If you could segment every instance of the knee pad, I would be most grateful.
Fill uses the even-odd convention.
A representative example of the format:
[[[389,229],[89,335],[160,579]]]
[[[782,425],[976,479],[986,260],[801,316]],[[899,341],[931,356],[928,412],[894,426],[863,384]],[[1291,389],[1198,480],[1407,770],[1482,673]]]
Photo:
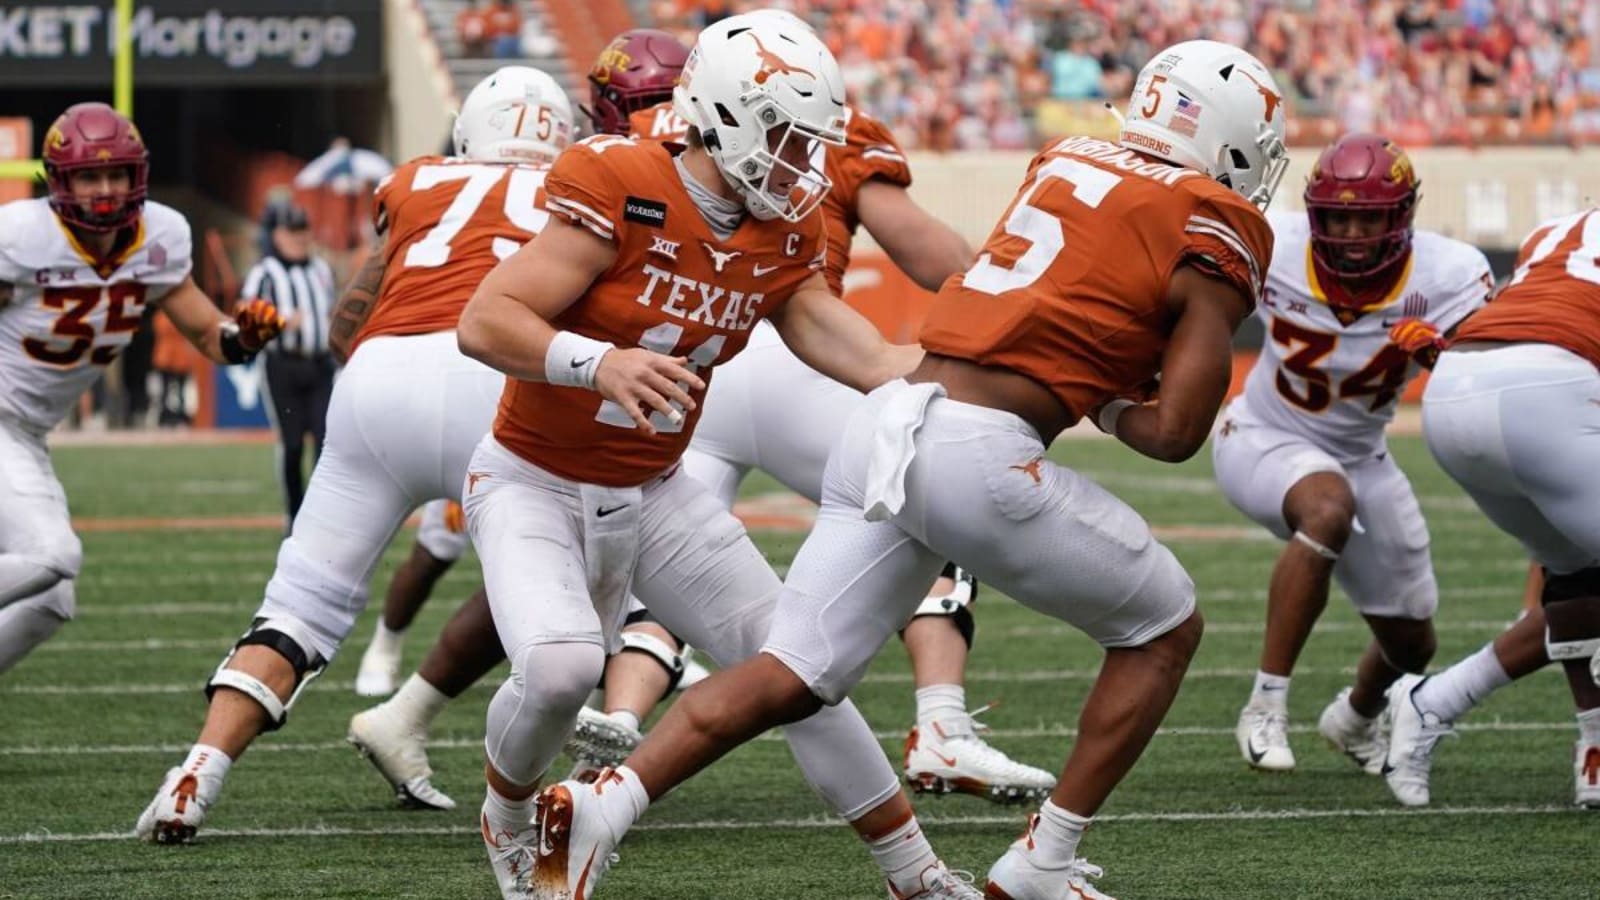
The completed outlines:
[[[968,607],[975,601],[978,591],[978,583],[975,576],[951,562],[947,562],[940,576],[950,578],[956,582],[951,591],[943,595],[928,595],[913,613],[912,619],[927,616],[949,617],[960,633],[969,650],[973,647],[975,636],[975,621]]]
[[[1553,662],[1600,657],[1600,568],[1589,568],[1572,573],[1559,575],[1546,571],[1546,579],[1541,598],[1547,622],[1546,635],[1547,653]]]
[[[646,655],[664,668],[669,676],[669,681],[666,692],[671,693],[682,678],[685,670],[687,648],[680,643],[676,649],[670,644],[654,635],[643,632],[623,630],[620,634],[621,647],[618,652],[634,652]]]
[[[206,684],[205,693],[209,700],[220,686],[239,691],[257,702],[268,713],[269,723],[265,730],[272,731],[282,727],[290,710],[308,684],[324,671],[328,662],[314,650],[309,628],[297,620],[290,618],[258,618],[232,648]],[[275,692],[258,678],[240,670],[227,668],[228,663],[240,648],[253,645],[265,646],[273,650],[290,663],[295,673],[295,686],[287,701],[280,701]]]

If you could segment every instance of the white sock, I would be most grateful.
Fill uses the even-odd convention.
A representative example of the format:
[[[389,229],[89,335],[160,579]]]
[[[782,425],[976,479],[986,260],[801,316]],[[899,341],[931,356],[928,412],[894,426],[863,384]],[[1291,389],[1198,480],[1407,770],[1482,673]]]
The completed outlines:
[[[1510,679],[1495,654],[1493,644],[1488,644],[1470,656],[1428,679],[1411,696],[1418,711],[1431,712],[1444,722],[1452,722],[1480,703],[1493,691],[1510,683]]]
[[[451,699],[414,672],[384,705],[407,723],[409,730],[419,733],[426,733],[435,719]]]
[[[606,820],[615,827],[619,825],[624,829],[630,826],[642,816],[650,804],[649,796],[636,772],[623,764],[612,769],[622,790],[607,789],[598,795],[606,806]],[[626,802],[612,801],[612,797],[626,798]]]
[[[1289,689],[1291,680],[1289,676],[1280,676],[1258,671],[1253,687],[1250,702],[1250,706],[1263,707],[1286,712]]]
[[[1595,745],[1600,744],[1600,708],[1597,708],[1577,713],[1576,717],[1579,725],[1580,738],[1585,745]]]
[[[917,726],[925,731],[935,720],[949,718],[961,718],[967,716],[964,686],[956,684],[939,684],[916,689],[915,696],[917,707]]]
[[[1334,707],[1334,714],[1342,720],[1345,725],[1369,726],[1377,717],[1369,717],[1362,714],[1350,704],[1348,694]]]
[[[486,786],[486,797],[483,813],[491,833],[496,834],[503,832],[517,834],[526,831],[532,827],[534,795],[519,800],[515,800],[502,796],[491,786]]]
[[[609,718],[636,731],[640,731],[642,723],[639,717],[633,711],[625,709],[621,709],[605,713]]]
[[[928,867],[938,865],[938,859],[913,814],[903,823],[882,836],[867,841],[870,854],[897,892],[908,895],[920,893],[923,887],[921,875]]]
[[[1076,857],[1076,851],[1082,836],[1093,818],[1076,815],[1046,799],[1040,808],[1039,819],[1032,832],[1033,848],[1030,854],[1035,865],[1047,869],[1061,869],[1069,865]]]
[[[214,800],[232,764],[232,758],[216,747],[196,743],[190,750],[181,767],[184,773],[196,775],[202,798],[209,803]]]
[[[375,652],[382,653],[386,655],[396,655],[400,652],[406,631],[405,629],[395,630],[388,629],[381,616],[379,616],[370,649]]]

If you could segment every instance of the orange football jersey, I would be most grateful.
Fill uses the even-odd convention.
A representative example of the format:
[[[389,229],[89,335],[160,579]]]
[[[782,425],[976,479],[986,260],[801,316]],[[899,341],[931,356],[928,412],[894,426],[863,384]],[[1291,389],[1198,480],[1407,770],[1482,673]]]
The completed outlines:
[[[967,272],[948,281],[935,298],[920,337],[927,351],[1014,370],[1048,387],[1075,417],[1110,398],[1135,392],[1155,378],[1175,320],[1167,304],[1169,279],[1179,265],[1191,264],[1234,284],[1253,302],[1258,298],[1274,238],[1263,214],[1238,194],[1197,172],[1153,160],[1109,142],[1091,138],[1067,138],[1048,147],[1034,158],[1019,193]]]
[[[376,306],[358,334],[355,344],[376,335],[422,334],[455,329],[461,312],[479,283],[498,262],[515,251],[541,229],[550,217],[543,207],[543,186],[549,167],[535,164],[496,164],[433,156],[418,158],[399,168],[377,188],[374,213],[376,229],[385,236],[385,270]]]
[[[684,356],[709,385],[712,368],[743,350],[753,324],[777,311],[801,283],[823,267],[826,250],[820,212],[797,223],[746,219],[726,241],[715,236],[678,176],[670,145],[601,135],[572,146],[556,161],[545,184],[549,212],[614,244],[615,262],[552,325],[622,347],[641,346],[661,353]],[[659,433],[645,436],[621,407],[583,388],[508,379],[493,431],[498,441],[535,465],[574,481],[611,486],[639,485],[679,460],[699,419],[703,391],[690,392],[698,406],[677,426],[658,413],[651,420]]]
[[[1467,319],[1456,331],[1454,341],[1533,342],[1552,344],[1576,353],[1600,368],[1600,209],[1593,208],[1542,224],[1523,243],[1512,278],[1493,301]]]
[[[846,144],[842,146],[821,145],[825,152],[824,171],[833,186],[822,204],[827,226],[828,256],[825,273],[835,295],[843,296],[843,282],[854,234],[859,224],[857,205],[860,187],[869,180],[879,178],[903,187],[911,185],[911,175],[905,155],[883,123],[847,106]],[[632,113],[630,120],[634,136],[642,139],[682,142],[687,131],[687,123],[673,112],[671,101]]]

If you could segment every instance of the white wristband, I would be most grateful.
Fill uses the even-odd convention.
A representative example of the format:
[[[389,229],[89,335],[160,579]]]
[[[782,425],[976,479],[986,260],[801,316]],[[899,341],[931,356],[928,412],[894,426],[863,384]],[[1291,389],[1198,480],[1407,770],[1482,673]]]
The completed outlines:
[[[1116,398],[1104,404],[1096,418],[1096,426],[1103,432],[1114,437],[1116,436],[1116,424],[1125,410],[1138,404],[1131,400],[1123,398]]]
[[[613,344],[593,339],[568,331],[559,331],[551,341],[547,349],[544,368],[547,382],[551,384],[579,387],[591,390],[595,389],[595,378],[602,356],[616,348]]]

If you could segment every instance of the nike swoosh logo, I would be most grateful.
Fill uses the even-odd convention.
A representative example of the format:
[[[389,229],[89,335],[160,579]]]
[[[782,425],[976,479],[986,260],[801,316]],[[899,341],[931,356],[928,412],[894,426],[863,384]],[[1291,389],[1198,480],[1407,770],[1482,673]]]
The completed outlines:
[[[1259,763],[1265,756],[1266,750],[1257,751],[1252,742],[1247,739],[1246,748],[1252,763]]]
[[[595,358],[592,356],[582,360],[576,361],[572,361],[570,364],[571,368],[576,369],[588,365]]]
[[[937,751],[931,751],[929,752],[946,765],[952,767],[956,767],[956,759],[953,757],[948,757]]]
[[[630,504],[625,504],[610,508],[601,507],[597,508],[596,515],[599,518],[603,518],[627,508]]]
[[[758,264],[757,264],[753,266],[753,274],[757,277],[761,277],[772,272],[780,267],[777,265],[768,266],[764,267]]]
[[[594,858],[598,850],[598,846],[593,848],[576,884],[573,895],[574,900],[587,900],[587,895],[585,889]]]

